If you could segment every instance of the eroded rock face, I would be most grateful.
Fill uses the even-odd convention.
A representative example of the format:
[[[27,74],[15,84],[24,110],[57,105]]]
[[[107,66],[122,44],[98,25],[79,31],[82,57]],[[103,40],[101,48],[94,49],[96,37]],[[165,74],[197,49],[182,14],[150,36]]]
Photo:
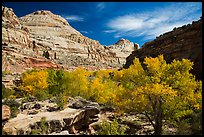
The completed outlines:
[[[21,72],[27,68],[40,67],[49,67],[56,68],[60,66],[66,69],[82,66],[89,67],[91,66],[101,68],[105,68],[109,67],[114,68],[118,68],[122,66],[125,62],[125,58],[134,50],[134,44],[127,40],[122,39],[115,44],[108,47],[104,47],[97,41],[84,36],[79,32],[69,25],[69,24],[65,19],[58,15],[56,15],[49,11],[45,10],[37,11],[22,17],[18,18],[13,11],[13,10],[6,7],[2,7],[2,56],[3,70],[8,70],[22,73]],[[26,62],[31,62],[28,66]]]
[[[87,65],[93,66],[94,65],[98,65],[102,67],[107,66],[118,67],[125,63],[124,61],[120,62],[120,59],[124,60],[133,50],[133,44],[127,40],[122,39],[123,42],[116,42],[115,47],[119,50],[108,50],[101,45],[98,41],[90,39],[84,36],[79,32],[73,28],[67,23],[65,19],[48,11],[39,11],[32,13],[20,18],[20,22],[26,26],[30,28],[30,36],[33,42],[34,40],[38,48],[46,46],[52,60],[53,58],[56,63],[64,64],[62,65],[66,67],[70,66]],[[126,47],[123,50],[120,46]],[[128,46],[125,45],[131,44]]]
[[[53,62],[48,60],[40,55],[36,53],[40,53],[44,51],[37,51],[35,45],[36,44],[32,42],[30,38],[30,29],[22,24],[20,22],[17,16],[16,16],[11,8],[3,7],[2,5],[2,70],[4,71],[8,71],[17,73],[21,73],[27,69],[35,67],[57,67],[57,65]]]
[[[164,56],[164,58],[167,62],[171,62],[174,58],[175,59],[181,60],[182,58],[189,59],[194,62],[192,73],[197,76],[195,77],[198,79],[202,79],[202,19],[201,19],[197,21],[195,21],[191,24],[185,25],[181,27],[177,28],[174,29],[174,30],[164,34],[152,41],[146,43],[139,49],[134,51],[131,55],[127,57],[127,61],[124,67],[127,68],[131,65],[133,61],[136,57],[140,59],[141,62],[146,57],[156,57],[161,54],[165,55]]]
[[[124,39],[123,38],[121,39],[114,44],[109,46],[108,48],[110,48],[108,49],[114,53],[116,53],[116,55],[115,55],[118,59],[118,63],[123,64],[125,64],[126,58],[128,54],[129,56],[132,52],[133,50],[134,52],[134,43],[129,41],[130,40]]]
[[[9,119],[11,115],[10,107],[6,105],[2,105],[2,121],[5,121]]]
[[[19,27],[20,29],[21,25],[18,19],[18,17],[14,14],[13,9],[5,7],[2,6],[2,26],[5,26],[5,28],[7,24],[8,26],[6,27],[13,28]]]

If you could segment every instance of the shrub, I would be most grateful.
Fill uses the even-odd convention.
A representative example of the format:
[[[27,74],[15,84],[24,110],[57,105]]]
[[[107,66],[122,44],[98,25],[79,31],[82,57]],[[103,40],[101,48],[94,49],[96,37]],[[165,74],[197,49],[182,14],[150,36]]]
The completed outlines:
[[[121,127],[118,123],[116,119],[114,119],[112,123],[108,122],[104,122],[101,124],[101,128],[99,132],[99,135],[125,135],[126,128],[125,127]]]
[[[49,94],[48,90],[39,90],[35,92],[34,95],[37,99],[41,101],[44,100],[45,100],[51,97],[51,94]]]
[[[196,112],[195,111],[192,113],[191,118],[189,123],[191,124],[192,132],[192,134],[197,135],[202,135],[202,110]]]
[[[190,128],[189,119],[183,119],[185,120],[180,120],[182,121],[178,122],[177,129],[177,134],[180,135],[191,135],[192,133]]]
[[[12,118],[16,117],[19,112],[19,109],[18,109],[20,105],[20,104],[13,99],[8,99],[6,100],[5,100],[3,104],[8,105],[10,107],[11,113],[11,118]]]
[[[60,93],[60,94],[56,96],[56,100],[55,101],[59,109],[60,110],[64,109],[68,99],[68,96],[67,96],[62,93]]]
[[[8,97],[12,95],[16,92],[12,89],[6,88],[4,84],[2,82],[2,99],[6,98],[10,98]]]
[[[46,117],[42,117],[40,121],[40,125],[42,133],[45,134],[47,131],[46,121]]]
[[[46,123],[46,117],[42,117],[39,123],[39,127],[36,128],[31,130],[31,135],[37,135],[46,134],[48,129]]]

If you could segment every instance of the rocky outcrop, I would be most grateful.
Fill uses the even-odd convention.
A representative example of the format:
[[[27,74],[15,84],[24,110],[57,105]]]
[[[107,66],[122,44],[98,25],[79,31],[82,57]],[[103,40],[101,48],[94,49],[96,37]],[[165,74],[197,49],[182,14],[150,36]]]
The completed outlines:
[[[61,66],[65,69],[81,66],[87,67],[92,66],[94,67],[105,68],[109,67],[114,68],[122,67],[125,62],[125,58],[134,50],[134,44],[126,40],[122,39],[115,44],[107,47],[103,46],[97,41],[84,36],[78,31],[73,28],[65,19],[58,15],[53,14],[51,11],[43,10],[34,12],[20,18],[16,16],[11,8],[2,7],[2,56],[3,70],[9,70],[13,72],[18,72],[20,73],[26,69],[33,68],[46,68],[48,67],[57,68]],[[31,62],[30,64],[26,62]]]
[[[135,50],[134,47],[135,44],[134,43],[129,41],[130,40],[124,39],[123,38],[121,39],[114,44],[109,46],[108,45],[108,49],[114,53],[115,53],[116,58],[118,58],[118,63],[123,64],[125,64],[126,58],[128,54],[129,56],[132,52],[133,51]]]
[[[32,134],[64,135],[98,135],[101,129],[101,124],[104,122],[112,122],[116,119],[120,127],[125,127],[126,131],[124,132],[128,135],[152,135],[154,132],[154,128],[148,120],[143,114],[125,114],[120,115],[116,113],[111,110],[105,109],[97,103],[89,100],[84,99],[81,97],[69,97],[65,105],[65,109],[61,110],[58,107],[56,103],[56,97],[47,100],[39,101],[34,97],[30,96],[29,98],[20,98],[13,100],[6,100],[10,102],[15,102],[20,105],[18,105],[18,115],[13,118],[7,117],[7,119],[3,124],[3,134],[8,135],[28,135]],[[167,122],[163,121],[164,125],[163,127],[165,134],[169,134],[171,135],[176,133],[177,129],[169,126]],[[2,100],[3,104],[7,101]]]
[[[53,61],[59,64],[63,64],[64,67],[83,65],[90,65],[92,66],[97,65],[102,67],[107,66],[117,67],[121,66],[124,61],[120,64],[120,58],[127,57],[130,53],[131,49],[131,45],[127,46],[124,50],[119,50],[115,52],[113,50],[109,50],[100,44],[98,41],[90,39],[84,36],[79,32],[70,26],[66,20],[59,16],[54,14],[49,11],[39,11],[32,13],[20,18],[20,22],[26,26],[30,29],[30,36],[32,41],[36,43],[36,47],[40,48],[44,47],[50,55],[50,59],[54,59]],[[122,56],[117,56],[122,53]],[[130,41],[127,45],[130,43]]]
[[[129,40],[123,38],[121,39],[114,44],[109,46],[109,48],[114,49],[120,50],[122,52],[128,52],[129,53],[133,51],[134,50],[134,46],[135,44],[134,43],[129,41]]]
[[[2,8],[2,70],[4,71],[8,71],[18,73],[16,72],[21,73],[27,69],[35,67],[52,67],[54,68],[58,66],[53,62],[44,58],[35,53],[37,52],[30,38],[30,29],[27,27],[21,24],[17,16],[16,16],[11,8],[3,7]],[[31,62],[30,64],[28,63]]]
[[[17,16],[16,16],[11,8],[3,7],[2,5],[2,46],[6,48],[7,47],[11,45],[10,49],[16,49],[13,46],[17,44],[19,47],[17,48],[24,48],[25,46],[30,44],[30,41],[28,28],[24,27],[20,22]]]
[[[7,123],[3,126],[3,133],[7,135],[26,135],[33,134],[35,130],[36,131],[41,132],[38,134],[79,134],[76,132],[82,128],[88,128],[89,124],[94,122],[94,116],[96,117],[100,110],[98,103],[93,102],[85,100],[79,97],[73,98],[70,97],[68,101],[67,108],[64,109],[60,111],[57,107],[57,105],[54,101],[55,99],[40,101],[27,102],[23,103],[24,101],[21,99],[15,100],[21,104],[19,108],[20,112],[15,118],[9,119]],[[44,118],[44,123],[46,126],[46,131],[42,132],[42,126],[43,128],[42,121]],[[76,105],[76,103],[80,103],[81,105],[80,107],[76,108],[70,108]],[[55,110],[50,111],[51,108],[55,108]]]
[[[11,115],[10,107],[6,105],[2,105],[2,121],[5,121],[9,119]]]
[[[47,124],[46,124],[50,131],[47,132],[50,133],[60,131],[64,129],[66,129],[68,130],[71,125],[77,122],[83,118],[85,114],[86,113],[82,110],[77,110],[69,108],[59,112],[41,112],[35,115],[28,115],[20,114],[16,117],[12,119],[9,120],[8,123],[5,124],[3,128],[4,133],[8,135],[27,135],[31,134],[32,130],[35,129],[40,128],[40,122],[41,118],[45,117],[46,121]]]
[[[47,135],[70,135],[68,131],[66,130],[64,131],[63,131],[59,133],[54,132],[50,134]]]
[[[198,79],[202,79],[202,19],[201,19],[197,21],[193,21],[193,23],[178,28],[174,28],[173,30],[162,35],[161,35],[154,40],[146,43],[140,49],[133,51],[131,55],[127,57],[126,63],[124,67],[124,68],[128,68],[136,57],[140,59],[141,62],[146,57],[156,57],[161,54],[165,55],[164,56],[164,58],[167,62],[171,62],[174,59],[182,60],[180,59],[184,58],[189,59],[194,62],[192,73],[197,76],[195,77]]]

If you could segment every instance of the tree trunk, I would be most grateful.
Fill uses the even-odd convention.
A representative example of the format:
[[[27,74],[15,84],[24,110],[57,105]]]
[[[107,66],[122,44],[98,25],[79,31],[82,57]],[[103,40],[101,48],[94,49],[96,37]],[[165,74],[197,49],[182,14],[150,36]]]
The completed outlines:
[[[158,106],[155,112],[155,130],[154,128],[155,132],[154,134],[157,135],[161,135],[162,131],[162,111],[161,104],[162,106],[161,98],[159,98],[158,102]]]
[[[155,133],[153,134],[157,135],[161,135],[162,131],[162,120],[160,116],[159,115],[161,114],[158,114],[158,116],[155,121]]]

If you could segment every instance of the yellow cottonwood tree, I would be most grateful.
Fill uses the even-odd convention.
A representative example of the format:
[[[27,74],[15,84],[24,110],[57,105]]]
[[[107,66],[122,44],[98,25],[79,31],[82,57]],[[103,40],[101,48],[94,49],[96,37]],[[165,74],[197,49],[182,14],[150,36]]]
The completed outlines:
[[[88,93],[88,87],[89,83],[88,78],[90,74],[91,73],[82,68],[77,68],[76,70],[69,72],[64,72],[64,75],[61,80],[62,81],[60,86],[62,90],[66,95],[73,96],[81,96],[85,98],[86,98],[86,97]]]
[[[200,109],[202,100],[201,98],[202,88],[201,90],[202,81],[196,81],[194,76],[188,71],[192,69],[193,63],[186,59],[184,59],[181,61],[175,60],[171,63],[167,64],[162,55],[155,58],[145,58],[144,60],[145,70],[142,66],[137,58],[134,60],[133,64],[127,69],[123,69],[119,72],[115,71],[113,79],[119,83],[119,85],[126,89],[122,93],[118,93],[115,101],[119,101],[121,103],[115,102],[116,106],[118,106],[120,110],[127,112],[132,112],[143,113],[149,120],[153,126],[156,134],[161,134],[162,130],[162,120],[164,119],[168,120],[171,119],[178,120],[183,117],[187,115],[192,113],[194,109]]]
[[[38,70],[31,70],[33,71],[29,71],[22,74],[22,83],[20,87],[21,90],[25,91],[29,94],[33,95],[39,90],[43,90],[47,88],[48,86],[47,80],[48,74],[46,70],[42,70],[36,71]]]

